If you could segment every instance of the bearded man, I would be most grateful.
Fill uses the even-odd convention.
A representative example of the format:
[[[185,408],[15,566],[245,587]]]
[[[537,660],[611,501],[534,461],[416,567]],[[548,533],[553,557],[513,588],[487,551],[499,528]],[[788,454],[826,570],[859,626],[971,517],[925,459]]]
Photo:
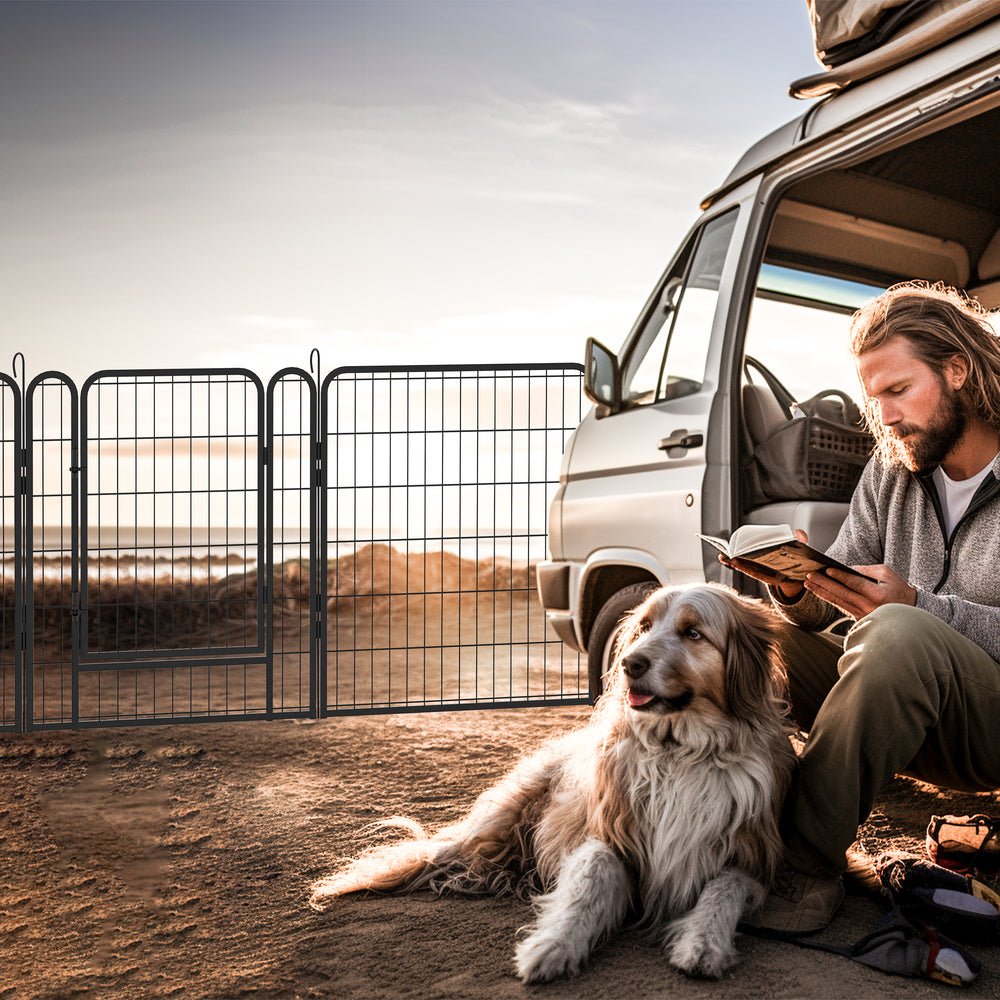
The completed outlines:
[[[948,788],[977,791],[1000,788],[1000,753],[997,746],[1000,698],[1000,342],[981,308],[952,289],[912,283],[891,288],[853,317],[850,343],[877,447],[853,496],[846,521],[828,553],[877,582],[833,570],[811,574],[802,586],[764,578],[777,608],[791,624],[783,645],[788,668],[792,715],[807,736],[797,781],[785,810],[785,864],[762,910],[750,923],[767,930],[794,936],[826,927],[842,901],[846,853],[884,784],[899,772]],[[843,642],[818,633],[843,613],[856,620]],[[745,573],[750,566],[722,560]]]

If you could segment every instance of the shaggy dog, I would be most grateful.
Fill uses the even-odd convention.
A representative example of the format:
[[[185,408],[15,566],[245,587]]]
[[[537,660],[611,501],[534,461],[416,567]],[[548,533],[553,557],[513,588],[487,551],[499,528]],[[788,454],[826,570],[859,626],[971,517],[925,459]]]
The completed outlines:
[[[619,929],[640,930],[663,947],[670,964],[690,975],[719,977],[734,960],[737,921],[762,903],[781,852],[777,816],[795,764],[781,699],[784,681],[775,640],[776,618],[766,606],[718,585],[659,589],[624,620],[606,689],[587,726],[551,741],[480,796],[466,817],[429,838],[412,820],[388,821],[408,829],[413,839],[373,850],[312,886],[311,906],[323,910],[338,896],[360,890],[393,891],[421,888],[462,893],[543,893],[534,899],[536,919],[516,948],[516,972],[526,982],[539,982],[578,972],[594,949]]]

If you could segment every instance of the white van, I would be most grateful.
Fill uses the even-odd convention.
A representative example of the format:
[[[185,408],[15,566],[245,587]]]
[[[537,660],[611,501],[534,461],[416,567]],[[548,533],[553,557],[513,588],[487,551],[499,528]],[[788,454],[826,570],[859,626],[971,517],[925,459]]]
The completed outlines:
[[[849,490],[839,499],[754,500],[748,488],[755,444],[791,416],[760,373],[769,368],[797,401],[831,388],[859,395],[846,337],[853,310],[891,284],[915,278],[964,288],[989,308],[1000,306],[1000,2],[945,3],[937,20],[792,87],[799,93],[827,93],[801,116],[749,148],[723,184],[704,199],[700,217],[672,259],[617,353],[592,340],[587,343],[585,390],[594,404],[567,444],[549,520],[549,560],[538,567],[538,589],[552,629],[570,646],[588,655],[592,696],[598,694],[615,624],[653,586],[721,579],[751,591],[752,581],[734,580],[697,533],[726,537],[741,523],[785,523],[804,528],[819,549],[831,544],[846,513]],[[883,2],[873,6],[898,8],[930,5]],[[941,23],[960,32],[942,41]]]

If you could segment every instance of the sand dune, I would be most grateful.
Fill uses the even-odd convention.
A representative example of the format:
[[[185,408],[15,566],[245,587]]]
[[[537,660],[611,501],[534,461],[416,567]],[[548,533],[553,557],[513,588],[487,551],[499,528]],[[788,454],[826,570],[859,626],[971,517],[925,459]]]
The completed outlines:
[[[310,568],[307,560],[292,559],[275,566],[269,582],[273,601],[271,681],[264,660],[268,606],[259,601],[262,576],[256,568],[238,569],[227,559],[217,559],[209,576],[193,577],[186,561],[159,566],[155,575],[135,575],[129,562],[105,563],[87,579],[86,618],[74,616],[69,572],[53,574],[50,566],[33,580],[33,672],[36,705],[45,701],[46,722],[66,719],[72,686],[71,637],[74,620],[86,623],[86,652],[90,659],[122,655],[173,662],[199,649],[232,662],[133,668],[119,663],[78,676],[81,717],[130,719],[262,713],[270,700],[277,711],[304,711],[309,707],[313,666]],[[445,551],[405,552],[388,545],[372,543],[329,560],[326,583],[326,705],[334,712],[575,696],[586,692],[586,670],[549,630],[535,592],[535,567],[494,556],[476,560]],[[1,656],[7,667],[3,683],[9,688],[13,675],[13,584],[5,582]]]
[[[260,575],[256,568],[200,578],[191,574],[191,563],[223,569],[244,563],[239,556],[213,556],[190,560],[165,560],[125,555],[118,559],[101,558],[97,571],[86,579],[89,645],[92,650],[151,649],[168,642],[168,649],[205,645],[242,623],[256,629]],[[514,564],[502,558],[489,557],[476,561],[446,551],[406,553],[386,544],[370,544],[330,561],[327,573],[327,608],[332,615],[353,615],[364,609],[373,615],[394,611],[399,603],[437,598],[490,595],[498,597],[535,591],[535,566]],[[39,559],[32,587],[35,641],[68,640],[73,597],[67,559]],[[307,614],[312,588],[307,560],[289,560],[274,567],[271,585],[277,611]],[[4,645],[13,648],[13,578],[8,574],[3,585]],[[139,562],[156,568],[154,575],[140,576],[131,572]]]

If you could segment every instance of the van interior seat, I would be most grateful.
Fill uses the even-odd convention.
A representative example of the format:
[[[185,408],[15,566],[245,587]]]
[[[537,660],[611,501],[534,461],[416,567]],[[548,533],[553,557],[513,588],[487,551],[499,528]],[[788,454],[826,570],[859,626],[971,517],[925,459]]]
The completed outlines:
[[[742,405],[746,429],[751,441],[755,445],[766,439],[788,420],[789,416],[772,392],[767,386],[747,382],[742,389]]]
[[[760,524],[788,524],[794,529],[803,529],[806,533],[812,546],[824,551],[833,543],[848,512],[849,504],[836,502],[807,500],[790,500],[761,506],[745,514],[743,523]],[[752,445],[756,446],[790,419],[772,391],[765,385],[747,383],[742,386],[742,404],[745,426]]]
[[[984,282],[1000,277],[1000,229],[993,236],[983,251],[977,264],[977,271],[979,280]]]
[[[768,525],[787,524],[794,529],[801,529],[805,531],[811,546],[825,552],[835,540],[849,510],[849,504],[829,501],[794,500],[769,504],[755,509],[744,516],[743,523]]]

